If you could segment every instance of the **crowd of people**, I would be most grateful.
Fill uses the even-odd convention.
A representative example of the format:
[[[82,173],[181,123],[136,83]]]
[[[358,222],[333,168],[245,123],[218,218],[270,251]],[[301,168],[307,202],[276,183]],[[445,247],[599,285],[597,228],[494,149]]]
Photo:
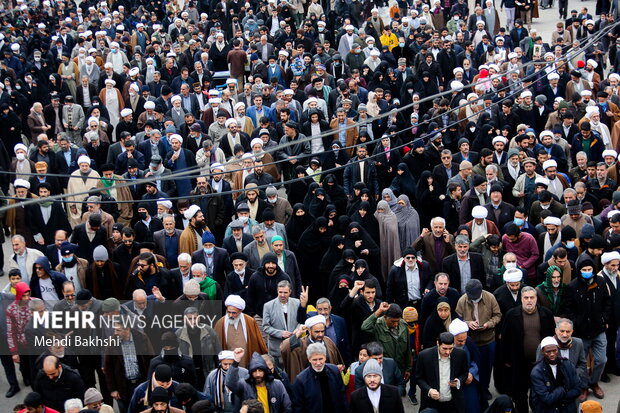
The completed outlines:
[[[273,0],[266,2],[183,0],[120,1],[14,0],[0,6],[0,185],[1,241],[9,240],[13,253],[3,261],[7,283],[0,295],[0,357],[16,413],[363,412],[418,410],[425,413],[602,412],[603,383],[620,374],[620,55],[619,28],[608,1],[598,0],[592,17],[587,7],[567,12],[567,0],[558,0],[559,20],[549,39],[541,39],[531,21],[539,14],[536,0],[439,1]],[[53,314],[96,320],[95,327],[41,326],[39,321]],[[77,338],[106,339],[105,345],[75,347]],[[173,314],[183,316],[179,325],[165,326],[157,321]]]

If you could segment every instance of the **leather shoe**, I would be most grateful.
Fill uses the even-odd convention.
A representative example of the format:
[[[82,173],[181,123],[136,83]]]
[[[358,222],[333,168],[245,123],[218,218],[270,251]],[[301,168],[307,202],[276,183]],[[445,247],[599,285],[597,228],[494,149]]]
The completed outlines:
[[[603,373],[601,377],[601,382],[605,383],[609,383],[611,381],[610,378],[607,373]]]
[[[587,400],[589,392],[589,390],[587,389],[583,389],[581,392],[581,393],[578,398],[579,402],[583,402]]]
[[[410,401],[413,405],[418,405],[418,401],[415,394],[413,395],[409,395],[408,397]]]
[[[5,395],[6,398],[10,398],[20,392],[20,387],[16,385],[15,386],[11,386]]]
[[[31,383],[30,379],[26,378],[23,378],[24,384],[26,386],[30,386],[31,384]]]
[[[599,399],[603,399],[604,397],[604,392],[597,383],[590,386],[592,390],[595,397]]]

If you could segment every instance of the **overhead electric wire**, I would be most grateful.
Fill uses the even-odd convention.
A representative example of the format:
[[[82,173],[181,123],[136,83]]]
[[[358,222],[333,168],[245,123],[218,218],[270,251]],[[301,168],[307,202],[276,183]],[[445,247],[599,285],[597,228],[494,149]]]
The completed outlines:
[[[176,179],[196,178],[195,172],[203,168],[198,166],[156,178],[148,177],[134,180],[126,179],[119,183],[107,188],[92,188],[87,191],[69,194],[61,194],[49,196],[45,200],[60,201],[65,203],[84,204],[88,201],[62,200],[71,196],[82,195],[87,196],[95,192],[103,192],[111,189],[144,184],[155,180],[162,181]],[[323,175],[343,169],[350,165],[372,159],[383,153],[377,153],[366,157],[362,160],[351,160],[346,164],[299,178],[294,178],[281,182],[275,182],[258,186],[252,189],[263,189],[269,186],[278,186],[300,181],[319,175]],[[578,55],[605,34],[617,26],[620,22],[616,22],[612,25],[606,26],[604,30],[587,39],[586,43],[575,49],[561,59],[567,65],[571,55]],[[319,134],[279,144],[260,153],[274,153],[286,147],[328,136],[334,135],[335,131],[331,130]],[[39,203],[40,198],[17,198],[9,196],[0,197],[4,200],[19,200],[12,205],[0,206],[0,212],[16,207]],[[396,109],[398,113],[415,106],[448,94],[452,94],[454,90],[451,89],[426,97]],[[390,110],[368,119],[369,122],[356,122],[346,127],[347,130],[359,126],[371,125],[375,120],[390,116],[394,113]],[[245,187],[228,191],[212,193],[191,195],[190,198],[200,198],[246,192]],[[556,63],[559,59],[549,62],[530,61],[520,64],[518,68],[509,71],[521,70],[535,64],[541,64],[547,67]],[[464,118],[451,123],[441,129],[447,129],[472,117],[481,115],[484,109]],[[464,85],[463,89],[475,90],[475,87],[493,79],[489,77],[474,83]],[[520,79],[519,91],[527,90],[523,83],[539,74],[535,72]],[[379,142],[379,138],[372,141],[360,143],[338,149],[344,151],[366,145],[371,142]],[[139,203],[143,199],[125,201],[101,201],[102,204],[111,203]],[[332,152],[334,150],[326,150],[318,153],[299,155],[299,159]],[[393,133],[397,136],[422,124],[409,126]],[[227,174],[250,169],[254,167],[244,167],[236,169],[225,171],[222,174]],[[263,164],[267,166],[287,162],[288,158]],[[68,178],[77,176],[68,174],[45,174],[47,175]],[[449,110],[453,112],[471,104],[467,102]],[[506,96],[494,102],[490,106],[496,106],[511,96]],[[242,160],[232,158],[221,165],[225,166]],[[435,119],[439,118],[444,114],[438,114],[425,121],[428,125]],[[170,200],[185,199],[189,196],[166,197],[165,199]],[[390,149],[397,150],[409,145],[410,141]],[[200,174],[199,177],[211,177],[214,173]],[[0,174],[19,174],[15,172],[0,171]],[[510,89],[510,85],[504,85],[499,91]],[[35,173],[28,174],[18,173],[22,175],[40,175]],[[86,177],[98,181],[102,178]],[[557,72],[557,67],[547,74]],[[143,200],[146,202],[156,202],[157,200]],[[494,77],[504,75],[498,72]]]

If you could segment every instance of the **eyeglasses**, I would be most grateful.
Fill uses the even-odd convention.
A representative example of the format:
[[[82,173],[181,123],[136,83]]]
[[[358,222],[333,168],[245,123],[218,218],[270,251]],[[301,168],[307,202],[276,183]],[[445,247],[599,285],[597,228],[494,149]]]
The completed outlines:
[[[413,256],[406,256],[405,259],[408,260],[413,260],[417,257]]]

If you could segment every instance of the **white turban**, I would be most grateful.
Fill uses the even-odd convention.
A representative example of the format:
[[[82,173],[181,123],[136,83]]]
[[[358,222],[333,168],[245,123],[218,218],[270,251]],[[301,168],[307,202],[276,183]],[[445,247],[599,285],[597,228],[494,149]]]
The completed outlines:
[[[467,323],[466,323],[460,319],[457,318],[450,323],[448,330],[451,334],[455,336],[469,331],[469,327],[468,327]]]
[[[200,207],[199,207],[196,205],[191,205],[184,213],[184,217],[188,220],[192,219],[196,214],[196,213],[200,211]]]
[[[478,205],[472,209],[472,217],[478,219],[486,219],[487,215],[488,215],[488,211],[484,206]]]
[[[307,319],[305,323],[305,327],[311,328],[316,325],[319,324],[326,324],[326,318],[322,315],[318,315],[314,316]]]
[[[156,104],[152,101],[146,101],[144,105],[144,109],[155,109]]]
[[[18,153],[16,152],[21,149],[27,153],[28,151],[27,147],[23,144],[21,143],[19,143],[14,146],[14,153]]]
[[[225,121],[225,126],[227,129],[230,125],[234,124],[236,125],[238,124],[236,119],[234,118],[230,118]]]
[[[551,216],[544,218],[543,223],[545,225],[550,225],[561,226],[561,219],[556,217]]]
[[[557,163],[555,160],[551,159],[546,161],[543,164],[543,170],[545,170],[551,167],[556,167],[557,169]]]
[[[29,181],[22,179],[16,179],[13,184],[13,185],[15,188],[24,187],[22,188],[30,189],[31,185],[30,185]]]
[[[121,110],[120,115],[121,117],[125,117],[130,115],[134,112],[130,109],[128,108],[124,108],[126,109]]]
[[[504,281],[507,282],[519,282],[523,279],[523,274],[521,270],[517,268],[509,268],[511,269],[506,269],[503,275]]]
[[[504,146],[507,142],[507,139],[505,137],[501,136],[497,136],[492,139],[492,143],[493,145],[498,142],[500,142],[504,143]]]
[[[618,251],[615,251],[611,252],[603,253],[601,257],[601,261],[603,265],[604,265],[614,260],[620,260],[620,254]]]
[[[245,309],[246,305],[245,301],[238,295],[229,295],[225,301],[225,306],[232,306],[242,311]]]
[[[255,139],[252,139],[250,146],[251,149],[252,147],[253,149],[254,145],[259,144],[262,146],[263,146],[263,142],[262,139],[258,138],[253,138]]]
[[[91,160],[88,156],[84,155],[81,155],[77,160],[77,164],[79,165],[83,163],[87,163],[89,166],[91,162]]]
[[[168,209],[171,209],[172,207],[173,206],[171,201],[163,198],[162,198],[157,201],[157,205],[161,205]]]
[[[183,141],[183,138],[178,134],[172,134],[169,139],[171,142],[174,139],[178,140],[182,145]]]

